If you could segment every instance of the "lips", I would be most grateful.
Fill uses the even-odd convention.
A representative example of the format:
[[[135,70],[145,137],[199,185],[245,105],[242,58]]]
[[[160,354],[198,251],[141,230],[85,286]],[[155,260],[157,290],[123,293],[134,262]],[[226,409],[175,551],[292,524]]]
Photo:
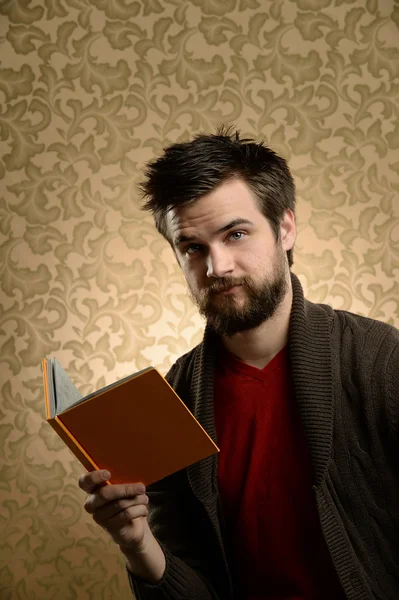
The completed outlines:
[[[241,285],[235,285],[230,288],[223,290],[217,293],[224,295],[226,295],[234,293]]]

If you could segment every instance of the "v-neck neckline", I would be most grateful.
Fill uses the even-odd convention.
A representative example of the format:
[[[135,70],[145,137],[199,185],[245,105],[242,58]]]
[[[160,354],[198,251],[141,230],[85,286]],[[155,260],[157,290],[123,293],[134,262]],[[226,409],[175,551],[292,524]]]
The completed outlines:
[[[226,367],[253,379],[264,382],[272,373],[283,368],[283,366],[288,357],[288,347],[286,344],[263,368],[259,368],[253,365],[248,364],[240,359],[225,348],[223,348],[221,357],[220,358],[221,364]]]

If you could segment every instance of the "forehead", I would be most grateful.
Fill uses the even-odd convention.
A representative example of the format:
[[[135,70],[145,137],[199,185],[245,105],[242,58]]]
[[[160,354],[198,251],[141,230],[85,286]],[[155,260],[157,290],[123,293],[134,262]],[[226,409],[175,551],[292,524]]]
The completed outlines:
[[[168,231],[172,241],[182,234],[206,234],[223,227],[226,223],[235,219],[247,219],[253,222],[263,218],[257,199],[247,184],[239,178],[223,183],[208,194],[189,204],[169,210],[167,216]]]

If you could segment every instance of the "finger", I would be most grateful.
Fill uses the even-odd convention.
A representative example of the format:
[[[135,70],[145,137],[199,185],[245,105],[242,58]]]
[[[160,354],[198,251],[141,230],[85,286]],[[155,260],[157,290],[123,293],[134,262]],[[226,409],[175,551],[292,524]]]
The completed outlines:
[[[88,496],[84,505],[85,510],[91,514],[93,514],[97,509],[110,503],[124,499],[131,499],[144,494],[145,492],[145,486],[139,482],[135,484],[117,484],[99,488],[96,488],[95,492]]]
[[[93,518],[97,523],[101,524],[111,519],[120,513],[130,508],[135,506],[142,505],[146,506],[149,501],[148,496],[144,495],[140,495],[132,498],[127,499],[123,499],[109,503],[97,509],[92,513],[90,505],[86,509],[89,514],[93,514]]]
[[[88,506],[93,513],[98,508],[110,502],[122,499],[131,498],[145,493],[145,486],[141,483],[135,483],[133,484],[119,484],[109,485],[105,487],[97,488],[94,493],[92,493],[86,501],[85,505],[86,511]]]
[[[103,470],[100,470],[86,473],[79,478],[79,487],[84,491],[89,494],[93,492],[98,488],[102,486],[106,485],[106,481],[110,479],[111,475],[110,475],[109,471]]]
[[[120,529],[131,523],[135,519],[148,516],[148,510],[147,505],[141,504],[140,505],[132,506],[128,508],[109,519],[104,523],[100,523],[111,535],[120,533]]]

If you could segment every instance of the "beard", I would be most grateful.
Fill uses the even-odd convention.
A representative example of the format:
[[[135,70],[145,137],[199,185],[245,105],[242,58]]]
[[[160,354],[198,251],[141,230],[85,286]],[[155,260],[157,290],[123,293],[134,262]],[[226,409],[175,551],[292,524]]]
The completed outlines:
[[[222,336],[230,337],[238,333],[257,328],[263,323],[273,317],[284,298],[288,289],[285,266],[286,262],[285,253],[281,248],[277,250],[271,278],[263,279],[260,283],[256,283],[249,276],[240,278],[226,277],[215,280],[207,289],[202,291],[196,296],[191,292],[191,297],[198,307],[200,314],[206,318],[208,326],[216,333]],[[217,293],[227,290],[237,285],[244,286],[247,296],[242,305],[238,305],[234,295],[217,295]]]

